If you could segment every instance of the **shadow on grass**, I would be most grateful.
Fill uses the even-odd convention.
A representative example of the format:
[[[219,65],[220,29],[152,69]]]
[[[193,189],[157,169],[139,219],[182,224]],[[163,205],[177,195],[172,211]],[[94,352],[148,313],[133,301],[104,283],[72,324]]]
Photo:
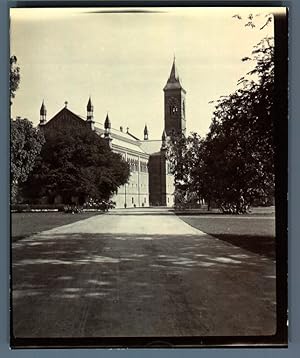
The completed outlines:
[[[276,259],[276,248],[275,241],[273,236],[245,235],[223,234],[214,234],[213,236],[223,241],[225,241],[231,244],[247,250],[254,253],[265,256],[272,259]]]
[[[11,232],[12,242],[15,242],[40,232],[64,225],[69,224],[86,219],[94,216],[103,214],[103,212],[86,212],[78,214],[74,214],[61,212],[33,212],[27,213],[11,213]]]
[[[275,221],[272,217],[226,216],[201,217],[200,215],[196,216],[184,216],[180,215],[179,218],[189,225],[218,239],[229,243],[235,246],[263,256],[268,258],[275,259],[276,253],[275,226]]]

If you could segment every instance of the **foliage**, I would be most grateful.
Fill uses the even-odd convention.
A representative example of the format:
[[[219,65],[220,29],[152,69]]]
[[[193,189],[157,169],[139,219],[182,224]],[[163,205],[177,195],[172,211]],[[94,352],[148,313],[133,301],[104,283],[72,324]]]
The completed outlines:
[[[31,122],[26,119],[17,118],[17,119],[11,121],[11,194],[12,204],[16,201],[18,193],[19,185],[25,181],[26,181],[29,174],[33,168],[36,158],[39,154],[44,141],[44,136],[38,129],[34,128]],[[18,65],[16,56],[10,56],[10,104],[12,104],[12,98],[15,98],[15,93],[19,86],[20,80],[20,69]]]
[[[243,58],[243,61],[253,61],[255,66],[246,76],[240,79],[238,89],[228,96],[220,98],[217,102],[209,132],[204,140],[194,133],[185,140],[172,140],[169,157],[173,165],[173,172],[177,181],[176,188],[188,198],[193,193],[209,202],[214,201],[223,212],[234,213],[244,213],[254,201],[267,202],[274,194],[274,164],[273,119],[274,63],[274,50],[273,39],[266,37],[252,50],[252,57]]]
[[[245,21],[244,26],[252,29],[258,27],[259,27],[260,30],[262,30],[272,22],[273,18],[273,17],[272,13],[265,14],[264,16],[258,13],[256,14],[249,13],[246,18],[243,18],[241,15],[237,14],[233,15],[233,18],[235,18],[239,20]],[[260,22],[259,20],[260,18]]]
[[[112,209],[115,208],[116,204],[117,203],[111,200],[107,201],[103,200],[95,200],[91,198],[88,201],[83,204],[83,208],[87,210],[97,210],[108,211],[108,209]]]
[[[44,140],[44,136],[38,129],[34,128],[31,122],[26,119],[17,118],[17,119],[11,121],[11,185],[12,201],[15,201],[18,191],[18,186],[27,180],[29,174],[33,169],[35,161],[41,150]]]
[[[245,212],[255,199],[265,200],[274,194],[274,167],[273,118],[272,114],[274,83],[274,48],[272,39],[266,37],[252,50],[252,58],[245,59],[256,63],[255,68],[239,81],[244,87],[219,102],[215,109],[212,124],[206,141],[207,149],[206,161],[210,161],[209,171],[217,187],[213,194],[213,198],[224,212]],[[255,75],[256,81],[252,80]]]
[[[179,207],[196,206],[200,200],[206,198],[204,194],[207,190],[207,186],[205,181],[204,164],[203,158],[205,153],[203,152],[204,146],[204,140],[197,133],[193,133],[186,138],[183,134],[169,139],[168,152],[167,151],[168,159],[171,163],[171,170],[174,177],[174,182],[176,190],[175,193],[175,204]]]
[[[18,65],[17,64],[17,57],[15,56],[11,56],[10,59],[10,102],[12,105],[12,99],[15,98],[15,93],[19,86],[20,80],[20,69]]]
[[[167,157],[171,164],[171,170],[174,177],[174,182],[175,186],[178,190],[180,189],[184,189],[188,180],[187,176],[189,172],[189,165],[186,160],[187,148],[187,138],[183,135],[178,134],[177,136],[173,136],[168,138],[167,153]]]
[[[34,169],[27,181],[23,187],[23,192],[28,200],[39,200],[43,197],[48,198],[49,203],[52,203],[57,196],[61,196],[64,204],[71,204],[74,198],[78,198],[78,204],[82,205],[89,198],[93,198],[93,200],[108,200],[117,190],[119,186],[127,182],[129,175],[129,167],[119,154],[113,153],[105,140],[101,138],[94,132],[87,130],[75,131],[71,129],[61,129],[54,132],[50,131],[45,131],[46,142],[42,149],[40,156]]]

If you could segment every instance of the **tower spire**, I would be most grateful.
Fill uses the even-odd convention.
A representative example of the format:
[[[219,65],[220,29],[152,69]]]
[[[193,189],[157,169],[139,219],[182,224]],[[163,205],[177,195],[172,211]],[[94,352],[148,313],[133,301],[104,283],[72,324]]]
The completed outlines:
[[[111,122],[108,115],[108,111],[106,117],[104,124],[104,137],[107,141],[109,146],[111,147],[111,140],[112,142],[111,133]]]
[[[93,107],[91,99],[91,96],[89,96],[89,98],[87,106],[87,111],[93,111]]]
[[[44,98],[40,109],[40,125],[44,125],[46,122],[46,116],[47,112],[44,102]]]
[[[185,92],[184,88],[182,87],[178,71],[176,64],[176,58],[174,53],[173,60],[173,61],[169,77],[166,84],[164,88],[164,91],[170,89],[180,89],[184,91]]]
[[[109,129],[110,131],[111,127],[111,122],[108,115],[108,111],[106,117],[104,124],[104,128],[106,129]]]
[[[92,130],[94,130],[94,117],[93,112],[94,108],[92,104],[91,97],[90,95],[89,98],[87,105],[87,119],[86,121],[88,125],[89,125]]]
[[[176,57],[174,52],[173,58],[173,62],[171,70],[170,76],[169,78],[177,80],[179,80],[179,76],[178,71],[176,65]]]
[[[148,140],[148,133],[149,135],[148,131],[147,124],[145,124],[144,131],[144,140]]]

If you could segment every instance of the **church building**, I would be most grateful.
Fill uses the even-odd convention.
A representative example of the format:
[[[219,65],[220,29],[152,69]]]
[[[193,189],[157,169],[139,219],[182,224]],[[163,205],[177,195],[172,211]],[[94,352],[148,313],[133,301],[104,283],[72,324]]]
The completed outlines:
[[[87,114],[85,118],[71,111],[65,101],[65,107],[57,113],[54,117],[47,121],[46,116],[46,108],[43,101],[40,111],[40,121],[39,126],[45,130],[54,130],[63,127],[70,127],[77,130],[86,126],[107,140],[109,145],[114,152],[121,154],[124,160],[128,162],[130,166],[130,177],[128,183],[120,187],[112,199],[116,204],[117,208],[141,207],[156,206],[167,206],[172,207],[174,204],[174,178],[170,171],[170,164],[167,159],[166,155],[167,147],[167,139],[179,133],[185,134],[186,130],[185,105],[185,98],[186,92],[181,84],[174,58],[170,74],[164,89],[164,128],[161,139],[157,140],[150,140],[147,125],[144,127],[143,140],[132,134],[129,128],[123,128],[115,129],[112,125],[112,121],[107,113],[104,123],[97,122],[94,118],[94,108],[90,97],[87,106]]]

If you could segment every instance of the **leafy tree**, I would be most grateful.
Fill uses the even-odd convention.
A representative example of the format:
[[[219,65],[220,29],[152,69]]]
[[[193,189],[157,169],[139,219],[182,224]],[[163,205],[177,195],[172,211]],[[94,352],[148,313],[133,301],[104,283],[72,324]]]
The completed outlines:
[[[123,160],[119,154],[113,153],[107,144],[106,140],[102,139],[95,133],[89,130],[74,131],[66,129],[54,132],[50,131],[45,131],[46,142],[42,149],[41,153],[33,170],[23,188],[23,194],[30,200],[39,200],[43,197],[47,197],[49,203],[53,203],[54,200],[58,195],[62,197],[63,203],[70,204],[75,196],[81,205],[89,198],[96,200],[108,200],[117,190],[119,186],[126,183],[130,174],[128,164]]]
[[[44,142],[44,136],[38,129],[34,128],[31,122],[26,119],[17,118],[17,119],[11,121],[11,186],[12,202],[16,200],[19,185],[27,180],[29,174],[34,166],[36,157],[38,156]]]
[[[274,193],[274,133],[273,112],[274,74],[274,46],[272,38],[266,37],[252,50],[252,56],[241,60],[246,61],[254,61],[254,69],[239,80],[239,87],[235,92],[228,96],[220,98],[217,102],[209,132],[206,138],[202,139],[194,133],[186,139],[172,139],[169,151],[169,158],[173,165],[172,169],[175,176],[176,190],[179,198],[191,198],[193,193],[198,199],[205,198],[209,205],[211,201],[215,202],[223,212],[238,213],[243,213],[247,211],[248,207],[256,201],[267,202]]]
[[[29,174],[34,167],[35,161],[41,150],[44,140],[44,136],[38,129],[33,127],[32,123],[27,119],[23,119],[19,117],[17,119],[11,121],[11,198],[14,203],[17,199],[20,184],[27,180]],[[12,104],[12,98],[15,98],[15,93],[19,86],[20,80],[20,69],[18,65],[16,56],[10,56],[10,104]]]
[[[176,188],[184,190],[187,184],[189,176],[189,164],[187,161],[187,138],[183,135],[178,134],[177,136],[173,136],[168,139],[167,152],[167,157],[171,164],[171,170],[174,177],[174,183]]]
[[[243,213],[255,200],[266,201],[274,194],[274,127],[272,110],[273,106],[274,84],[274,47],[272,38],[265,38],[252,50],[252,57],[242,59],[255,62],[255,68],[238,82],[244,87],[219,101],[213,115],[213,120],[206,141],[207,149],[206,158],[209,175],[212,179],[215,190],[212,197],[225,212]]]
[[[19,86],[20,80],[20,69],[18,65],[17,64],[17,57],[13,55],[13,56],[10,57],[10,102],[12,105],[12,99],[15,98],[15,93]]]
[[[196,133],[192,133],[187,138],[183,135],[179,135],[175,137],[170,138],[167,155],[168,155],[168,159],[171,163],[171,170],[174,176],[175,182],[175,202],[177,206],[185,206],[196,205],[203,199],[209,199],[209,191],[207,186],[205,173],[206,169],[204,165],[205,147],[205,140]]]

